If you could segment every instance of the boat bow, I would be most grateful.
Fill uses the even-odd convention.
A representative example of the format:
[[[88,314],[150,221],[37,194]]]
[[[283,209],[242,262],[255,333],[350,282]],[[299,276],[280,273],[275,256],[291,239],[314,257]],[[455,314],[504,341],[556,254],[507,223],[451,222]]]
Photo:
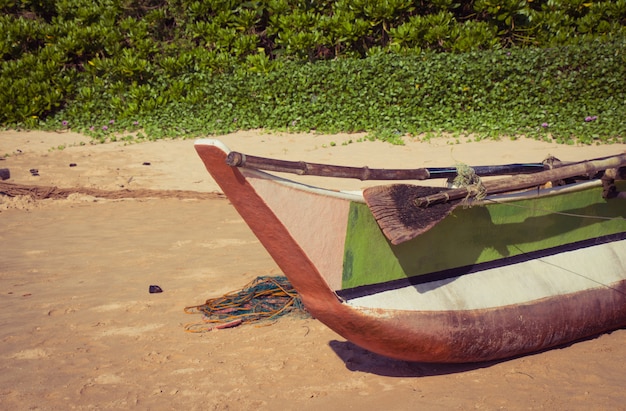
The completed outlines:
[[[397,246],[385,238],[360,194],[340,192],[307,186],[252,169],[232,167],[226,163],[230,150],[217,140],[199,140],[194,146],[209,172],[301,296],[304,304],[313,316],[350,341],[374,352],[398,359],[429,362],[472,362],[499,359],[536,351],[621,327],[626,326],[626,227],[623,200],[603,200],[601,184],[591,183],[549,191],[539,196],[495,197],[496,201],[483,207],[459,208],[425,234]],[[575,218],[575,212],[597,218],[601,215],[607,219]]]

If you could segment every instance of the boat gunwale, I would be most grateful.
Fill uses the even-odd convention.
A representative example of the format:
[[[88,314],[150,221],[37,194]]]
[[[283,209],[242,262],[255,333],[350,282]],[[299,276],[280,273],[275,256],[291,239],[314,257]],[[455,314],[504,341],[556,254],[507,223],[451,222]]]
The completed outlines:
[[[504,203],[531,199],[535,199],[574,192],[602,186],[602,181],[599,179],[572,183],[566,185],[554,187],[542,188],[537,187],[524,190],[507,193],[489,195],[481,200],[472,201],[470,206],[479,206],[496,203]],[[336,190],[312,185],[290,179],[257,169],[234,167],[240,170],[242,174],[270,180],[280,185],[320,195],[337,198],[360,203],[366,203],[363,194],[363,190]],[[227,154],[232,152],[224,143],[217,139],[198,139],[193,145],[205,145],[207,144],[218,147]],[[389,184],[413,184],[406,181],[420,181],[418,180],[397,180],[404,182],[392,183]]]

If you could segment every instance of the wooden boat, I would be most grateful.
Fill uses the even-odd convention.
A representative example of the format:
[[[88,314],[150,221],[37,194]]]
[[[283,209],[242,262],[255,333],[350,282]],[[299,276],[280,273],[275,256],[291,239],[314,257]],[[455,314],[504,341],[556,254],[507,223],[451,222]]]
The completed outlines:
[[[375,353],[402,360],[449,363],[476,362],[506,358],[550,348],[626,326],[626,204],[623,178],[626,154],[574,164],[536,173],[497,179],[511,183],[513,191],[494,194],[497,183],[488,186],[487,196],[470,207],[457,207],[455,202],[443,203],[445,210],[425,227],[414,229],[408,219],[399,236],[393,237],[394,223],[384,222],[399,209],[417,206],[415,200],[386,209],[375,201],[399,188],[415,188],[409,185],[382,185],[369,192],[343,192],[314,187],[285,179],[245,164],[247,156],[232,152],[218,140],[199,140],[194,145],[206,168],[299,293],[309,313],[348,340]],[[534,176],[541,175],[544,181],[579,176],[582,168],[588,177],[555,187],[539,187]],[[303,175],[314,167],[305,163],[279,162],[274,171],[287,171],[282,163],[298,168]],[[418,220],[428,207],[412,211],[411,220]],[[527,179],[526,190],[518,181]],[[372,170],[364,168],[359,171],[371,174]]]

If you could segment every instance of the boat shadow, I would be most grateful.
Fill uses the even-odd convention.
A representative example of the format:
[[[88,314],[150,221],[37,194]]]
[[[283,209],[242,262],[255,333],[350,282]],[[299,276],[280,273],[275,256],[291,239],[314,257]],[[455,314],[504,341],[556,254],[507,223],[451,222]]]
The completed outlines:
[[[372,352],[358,346],[348,341],[331,340],[328,345],[344,363],[347,369],[351,371],[367,373],[382,376],[404,378],[438,376],[454,374],[486,368],[502,363],[516,359],[538,355],[550,351],[565,349],[579,343],[596,339],[603,335],[626,329],[626,326],[615,330],[590,336],[563,344],[524,354],[502,359],[473,363],[462,363],[456,364],[416,362],[392,359]]]
[[[476,363],[452,364],[427,363],[398,360],[390,358],[371,352],[356,345],[348,341],[343,341],[333,340],[329,342],[329,346],[344,363],[347,369],[351,371],[360,372],[390,377],[423,377],[453,374],[489,367],[505,360]]]

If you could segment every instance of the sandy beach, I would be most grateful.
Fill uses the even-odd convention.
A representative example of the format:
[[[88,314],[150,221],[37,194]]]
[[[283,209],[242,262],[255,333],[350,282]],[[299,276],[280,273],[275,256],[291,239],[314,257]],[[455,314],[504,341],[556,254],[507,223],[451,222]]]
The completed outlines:
[[[315,319],[291,314],[277,321],[201,333],[185,333],[185,324],[201,320],[198,315],[184,314],[183,309],[240,288],[258,276],[282,274],[208,174],[193,147],[193,140],[164,140],[155,142],[91,144],[89,137],[75,133],[1,131],[0,136],[0,169],[10,169],[10,179],[1,182],[23,187],[40,186],[39,192],[68,189],[71,194],[45,199],[0,195],[0,410],[100,410],[132,408],[146,410],[470,410],[605,410],[626,409],[623,387],[626,380],[626,330],[619,330],[539,353],[497,362],[461,365],[422,364],[392,360],[370,353],[348,342]],[[474,165],[539,162],[549,155],[570,161],[626,152],[626,145],[575,146],[529,140],[474,141],[440,137],[425,141],[409,140],[402,146],[370,141],[357,142],[363,135],[287,134],[245,131],[219,137],[232,149],[260,156],[344,165],[395,168],[450,166],[459,162]],[[299,180],[344,189],[358,189],[372,183],[301,176]],[[159,285],[164,292],[150,295],[149,285]]]

